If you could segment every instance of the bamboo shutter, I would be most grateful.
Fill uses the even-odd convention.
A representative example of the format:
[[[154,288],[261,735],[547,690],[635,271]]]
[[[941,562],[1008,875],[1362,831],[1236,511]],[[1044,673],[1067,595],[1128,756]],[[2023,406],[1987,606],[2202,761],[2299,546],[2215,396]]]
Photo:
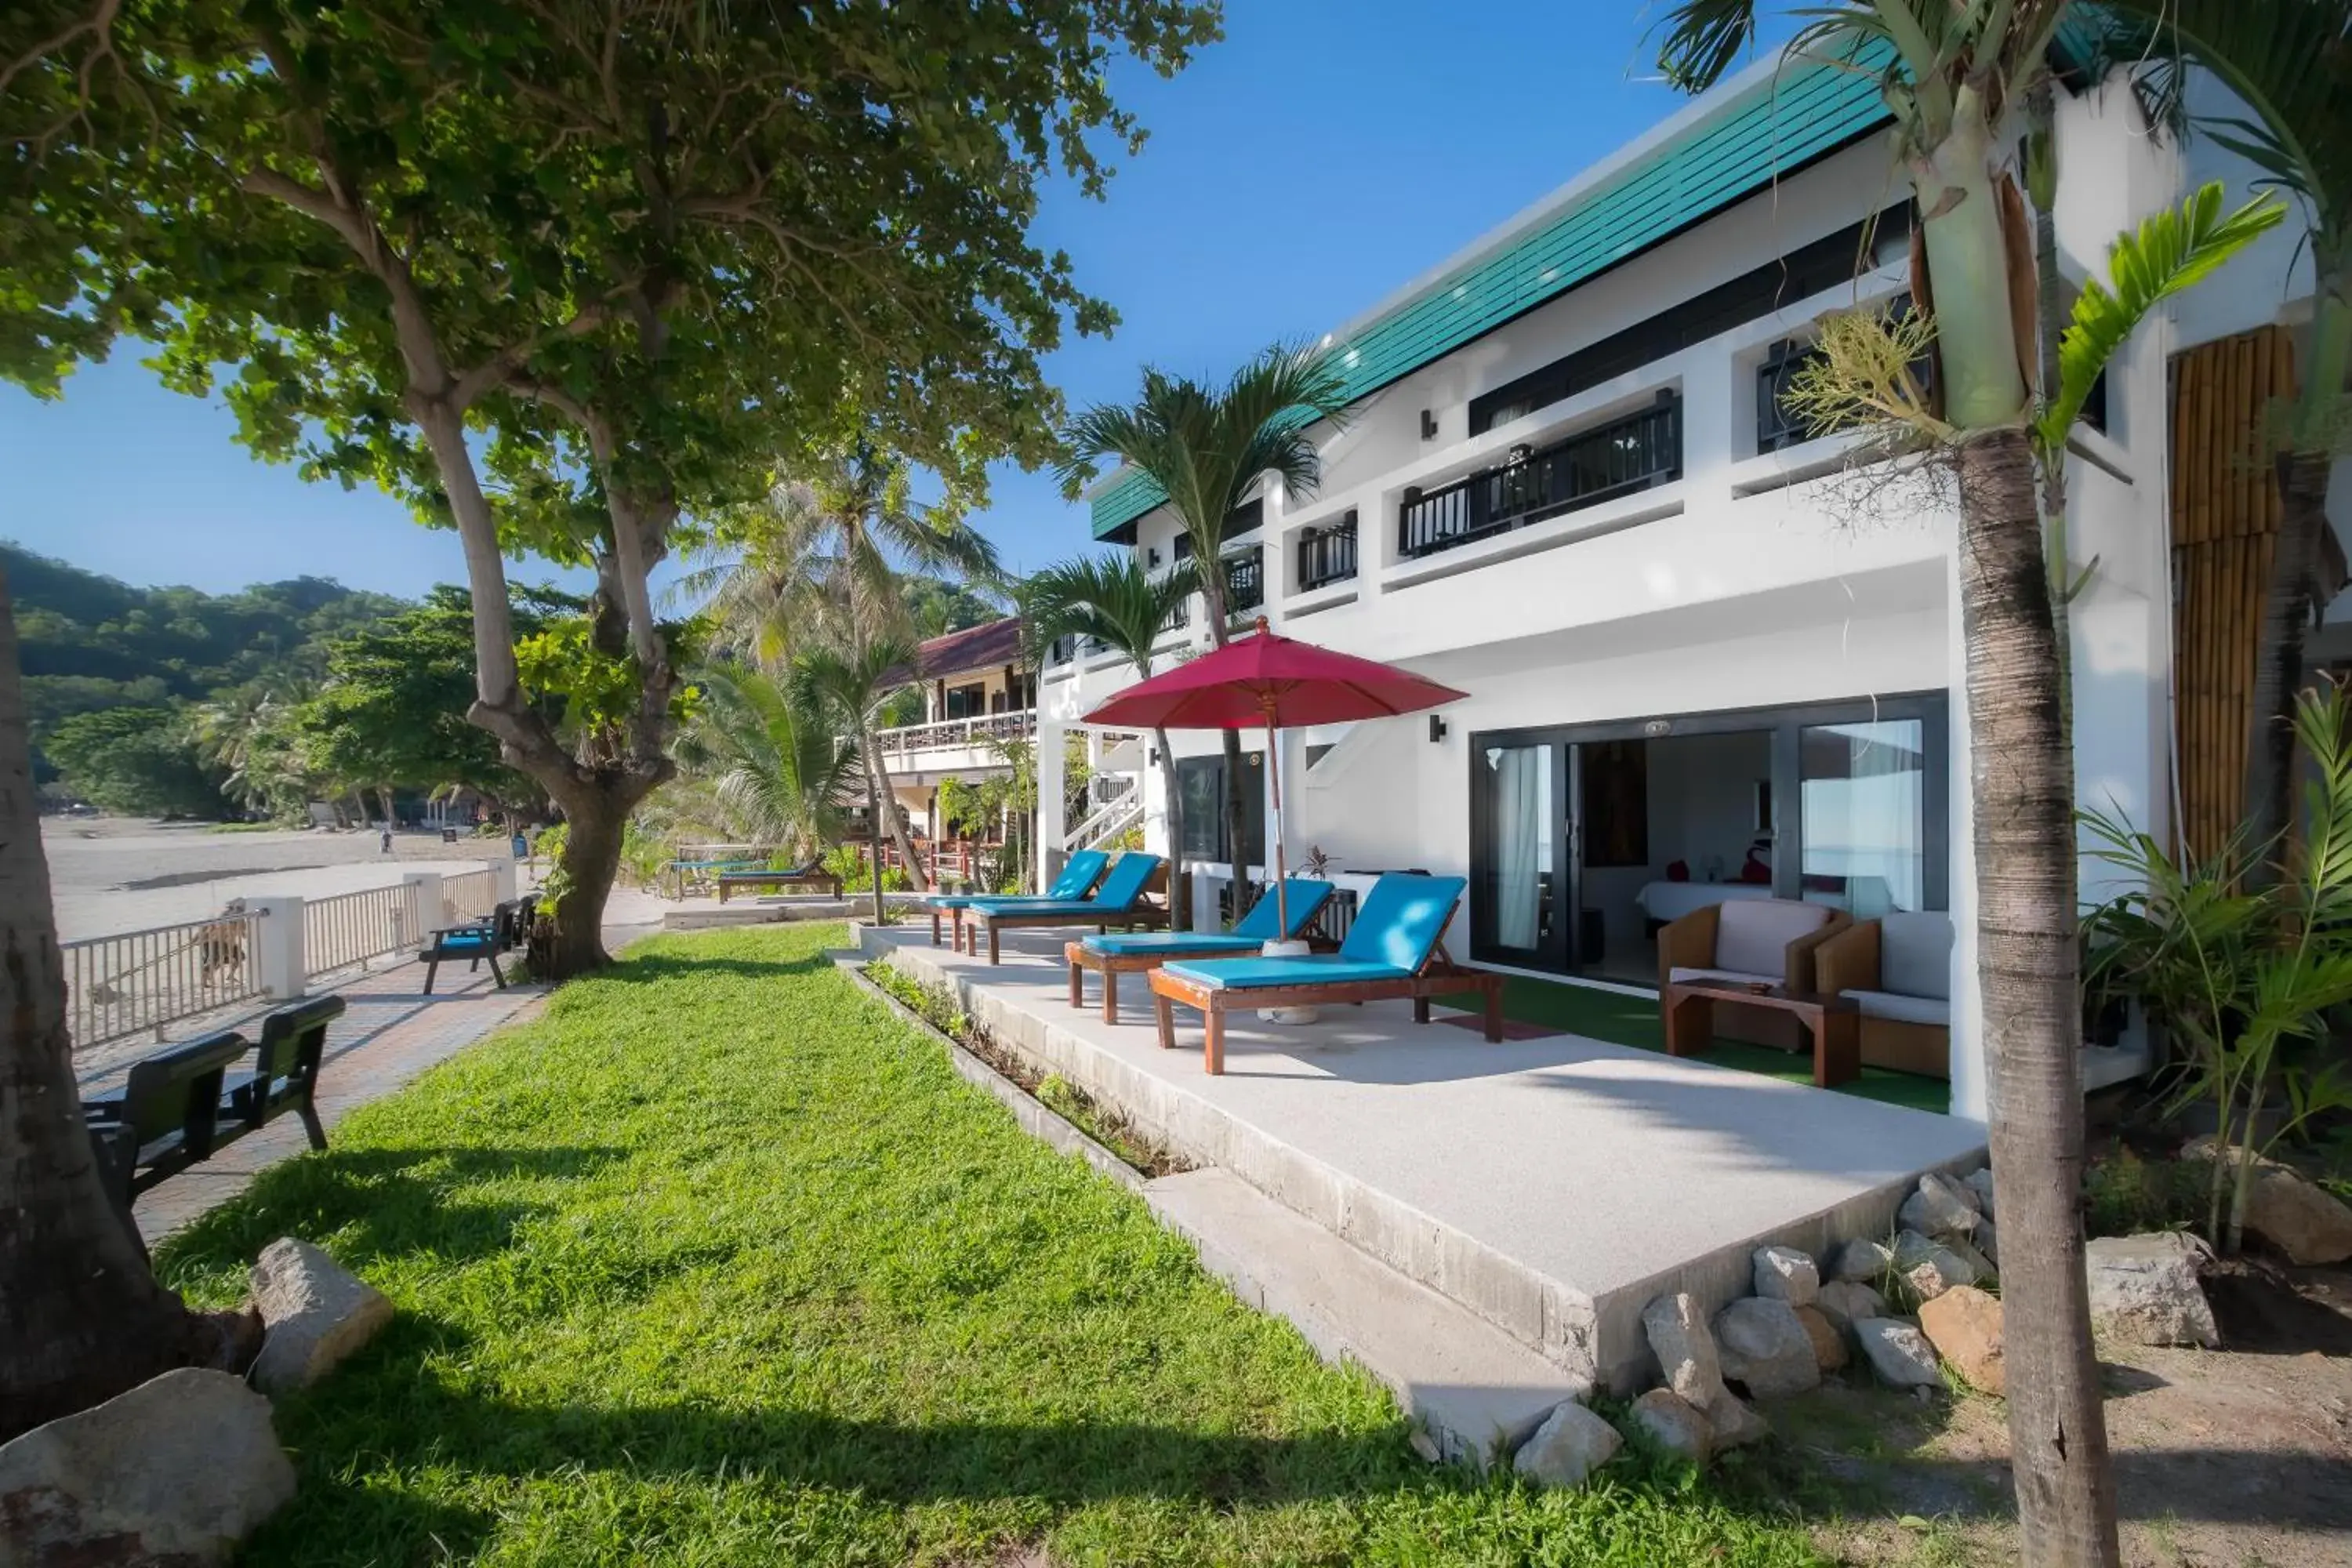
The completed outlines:
[[[2259,430],[2266,406],[2294,393],[2293,342],[2283,328],[2268,326],[2194,347],[2175,357],[2172,408],[2171,532],[2175,626],[2174,667],[2181,848],[2199,857],[2217,850],[2242,818],[2252,721],[2252,699],[2265,589],[2281,511],[2277,488]]]

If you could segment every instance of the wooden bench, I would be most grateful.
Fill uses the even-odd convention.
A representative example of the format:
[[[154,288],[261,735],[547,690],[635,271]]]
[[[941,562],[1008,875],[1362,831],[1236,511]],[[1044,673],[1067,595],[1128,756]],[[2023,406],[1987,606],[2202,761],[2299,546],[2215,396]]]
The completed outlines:
[[[719,901],[724,905],[736,889],[774,888],[788,893],[795,891],[816,891],[836,900],[843,896],[843,879],[833,872],[813,869],[792,871],[733,871],[721,873],[716,879]]]

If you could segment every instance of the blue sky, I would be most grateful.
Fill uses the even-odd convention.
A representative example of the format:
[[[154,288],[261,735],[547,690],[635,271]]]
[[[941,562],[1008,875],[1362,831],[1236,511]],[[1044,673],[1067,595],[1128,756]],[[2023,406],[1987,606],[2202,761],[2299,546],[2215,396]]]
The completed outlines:
[[[1171,81],[1129,68],[1118,95],[1152,132],[1143,154],[1122,166],[1104,204],[1057,190],[1040,216],[1039,237],[1071,253],[1082,285],[1118,308],[1123,324],[1109,339],[1069,340],[1047,365],[1075,406],[1131,395],[1141,363],[1215,376],[1270,341],[1320,333],[1355,315],[1679,107],[1680,99],[1657,80],[1642,41],[1653,7],[1588,0],[1228,0],[1227,37]],[[260,464],[234,444],[226,409],[165,392],[130,353],[78,374],[61,402],[45,405],[0,384],[0,537],[138,584],[187,583],[214,592],[308,573],[403,595],[463,577],[455,535],[423,529],[381,493],[303,483],[291,469]],[[1005,469],[981,524],[1013,565],[1030,569],[1085,546],[1085,509],[1063,501],[1053,476]]]

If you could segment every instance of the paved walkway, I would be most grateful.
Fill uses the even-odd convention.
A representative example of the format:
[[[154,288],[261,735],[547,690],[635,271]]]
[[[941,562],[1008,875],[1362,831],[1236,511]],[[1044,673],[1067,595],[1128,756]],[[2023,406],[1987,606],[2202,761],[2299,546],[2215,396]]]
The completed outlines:
[[[487,971],[472,976],[462,968],[443,968],[431,996],[422,994],[425,967],[406,962],[331,986],[347,1000],[348,1009],[331,1027],[317,1100],[330,1136],[345,1111],[390,1093],[505,1023],[534,1010],[549,988],[527,984],[497,990]],[[308,1148],[299,1119],[289,1115],[223,1150],[218,1156],[161,1184],[138,1199],[133,1214],[151,1244],[242,1191],[260,1170]]]

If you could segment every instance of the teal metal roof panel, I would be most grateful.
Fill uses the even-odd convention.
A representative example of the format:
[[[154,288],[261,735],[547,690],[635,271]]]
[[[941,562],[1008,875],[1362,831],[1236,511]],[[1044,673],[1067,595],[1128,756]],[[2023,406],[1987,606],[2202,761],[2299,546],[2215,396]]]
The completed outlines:
[[[1768,186],[1772,179],[1851,142],[1888,119],[1873,73],[1793,63],[1714,115],[1658,147],[1503,245],[1444,276],[1360,330],[1341,352],[1342,379],[1351,400],[1368,395]],[[1093,500],[1092,533],[1097,540],[1112,539],[1166,498],[1147,476],[1132,472]]]

